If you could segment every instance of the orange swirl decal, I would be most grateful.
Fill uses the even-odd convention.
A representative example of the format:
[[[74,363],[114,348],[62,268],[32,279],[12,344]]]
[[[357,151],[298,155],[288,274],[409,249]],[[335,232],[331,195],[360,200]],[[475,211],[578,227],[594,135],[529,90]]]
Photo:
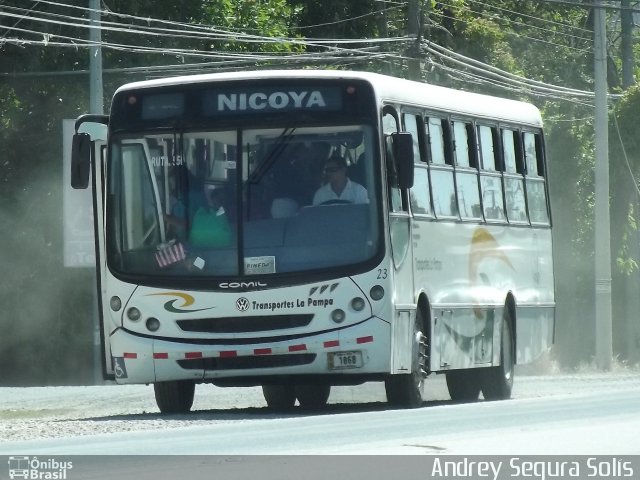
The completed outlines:
[[[473,292],[476,288],[482,285],[490,285],[490,279],[485,275],[478,272],[480,263],[487,258],[495,258],[501,261],[515,271],[515,269],[495,238],[489,231],[484,228],[477,228],[474,232],[471,241],[469,260],[469,280]],[[481,318],[480,303],[477,299],[475,302],[474,312],[477,318]]]
[[[493,235],[484,228],[479,228],[474,231],[471,242],[469,261],[469,279],[474,286],[478,281],[478,267],[483,259],[491,257],[498,258],[508,265],[513,270],[515,270],[510,261],[504,253]]]
[[[212,307],[197,309],[186,309],[183,307],[189,307],[195,303],[194,297],[188,294],[181,292],[163,292],[161,293],[154,293],[146,295],[148,296],[166,296],[179,297],[179,299],[174,299],[167,301],[164,305],[164,309],[170,312],[175,313],[191,313],[211,309],[216,307]],[[178,306],[174,305],[181,300],[183,301],[182,305]]]

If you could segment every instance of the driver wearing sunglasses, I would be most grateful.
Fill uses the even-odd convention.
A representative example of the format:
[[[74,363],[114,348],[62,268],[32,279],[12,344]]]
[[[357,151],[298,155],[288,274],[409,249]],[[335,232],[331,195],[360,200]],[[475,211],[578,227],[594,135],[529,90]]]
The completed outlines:
[[[366,189],[361,185],[349,179],[347,175],[347,164],[345,159],[335,151],[334,154],[326,160],[323,171],[325,180],[325,184],[316,191],[313,200],[313,205],[319,205],[327,203],[370,203]]]

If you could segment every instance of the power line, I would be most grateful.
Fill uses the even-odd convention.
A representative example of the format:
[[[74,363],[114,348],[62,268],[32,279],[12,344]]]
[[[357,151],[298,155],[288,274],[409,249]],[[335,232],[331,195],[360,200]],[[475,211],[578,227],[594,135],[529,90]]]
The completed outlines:
[[[579,48],[564,44],[560,44],[552,42],[548,40],[544,40],[517,33],[516,32],[506,31],[505,34],[510,36],[528,40],[548,45],[551,45],[555,47],[566,48],[570,50],[575,50],[576,52],[583,53],[589,50],[588,46],[584,48]],[[455,18],[447,16],[443,14],[439,13],[435,13],[434,15],[439,17],[444,18],[455,20]]]
[[[545,34],[553,36],[560,36],[591,44],[594,42],[590,37],[578,36],[560,31],[528,24],[506,18],[498,18],[498,20],[509,22],[511,24],[520,26],[535,31],[539,31]],[[542,43],[584,52],[585,50],[568,45],[555,43],[547,39],[543,39],[537,38],[511,31],[505,31],[506,34],[517,37]],[[567,27],[567,25],[552,21],[527,15],[520,12],[514,12],[510,10],[493,6],[477,0],[471,0],[471,1],[484,6],[488,6],[496,9],[528,18],[555,26]],[[453,8],[462,9],[474,15],[480,14],[482,16],[491,20],[496,20],[496,18],[483,11],[479,12],[473,10],[466,5],[461,7],[441,2],[441,4]],[[433,11],[434,15],[451,20],[459,20],[458,18],[452,17],[441,12]],[[578,28],[580,27],[570,27],[585,32],[591,33],[589,30]]]
[[[34,3],[30,9],[25,13],[25,15],[18,19],[14,25],[12,26],[15,27],[20,23],[20,22],[26,18],[27,18],[28,13],[32,11],[40,2],[39,0],[38,1],[34,1]],[[7,32],[0,38],[4,38],[8,32],[7,30]]]
[[[372,16],[380,15],[380,14],[400,9],[404,7],[404,4],[400,5],[389,7],[379,10],[373,11],[369,13],[336,21],[310,25],[298,26],[294,26],[288,28],[291,30],[297,30],[317,28],[321,27],[332,26],[363,19]]]
[[[134,53],[174,55],[184,58],[201,58],[202,62],[114,69],[105,69],[106,73],[122,72],[127,73],[165,74],[169,73],[201,71],[212,68],[229,68],[258,63],[277,63],[291,65],[312,64],[320,62],[327,64],[351,65],[374,61],[398,65],[407,60],[396,51],[380,49],[387,44],[404,46],[416,39],[408,37],[395,37],[372,39],[312,39],[268,37],[241,33],[215,27],[206,27],[162,20],[110,13],[120,18],[135,21],[144,21],[146,25],[119,22],[105,22],[103,30],[142,36],[165,36],[192,39],[245,43],[273,43],[290,42],[303,48],[311,47],[321,49],[317,52],[261,51],[244,51],[240,52],[207,50],[192,48],[170,48],[128,44],[104,41],[100,44],[103,48]],[[423,42],[422,46],[427,54],[444,62],[439,64],[431,60],[431,64],[445,71],[453,78],[462,78],[467,82],[489,84],[500,88],[543,97],[550,97],[577,102],[593,96],[591,92],[552,85],[511,74],[494,67],[453,52],[434,43]],[[4,38],[3,41],[19,45],[38,45],[65,48],[87,48],[95,45],[83,38],[66,36],[12,26],[6,27],[8,31],[39,37],[39,39],[17,38]],[[30,16],[30,21],[88,29],[87,19],[62,14],[46,14],[39,12],[40,17]],[[77,9],[87,11],[91,9],[70,6],[47,0],[40,0],[45,4]],[[0,15],[15,18],[20,15],[0,11]],[[14,9],[20,11],[23,15],[26,9]],[[73,75],[84,72],[66,72]],[[359,48],[343,48],[347,46],[356,46]]]
[[[424,42],[423,47],[430,53],[446,60],[484,74],[488,76],[493,76],[506,79],[516,84],[520,84],[529,88],[553,91],[559,94],[564,94],[576,97],[593,97],[593,92],[557,86],[539,81],[529,79],[525,77],[513,74],[454,52],[432,42]]]
[[[619,11],[626,10],[630,11],[634,13],[640,13],[640,9],[632,7],[624,8],[621,6],[603,3],[591,3],[583,2],[579,0],[537,0],[539,1],[549,3],[578,7],[590,9],[598,8],[602,8],[608,10]]]
[[[586,29],[568,24],[533,16],[494,5],[480,0],[467,0],[473,3],[487,7],[496,10],[519,16],[548,24],[580,31],[590,35],[592,34],[591,30]],[[542,29],[550,33],[560,33],[571,37],[580,38],[573,35],[542,28]],[[524,27],[541,28],[529,25],[519,22],[515,22],[516,24],[526,26]]]

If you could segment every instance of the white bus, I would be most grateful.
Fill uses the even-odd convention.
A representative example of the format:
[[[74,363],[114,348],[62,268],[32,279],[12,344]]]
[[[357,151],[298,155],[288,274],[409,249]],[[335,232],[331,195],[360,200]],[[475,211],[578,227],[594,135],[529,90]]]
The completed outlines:
[[[161,412],[182,412],[191,409],[196,384],[209,383],[219,386],[261,386],[269,408],[323,407],[333,385],[355,385],[369,381],[384,381],[389,404],[408,407],[421,405],[424,380],[431,373],[444,374],[453,400],[504,399],[511,396],[514,364],[532,361],[553,344],[555,304],[550,213],[541,115],[531,104],[438,87],[370,73],[304,70],[210,74],[130,83],[116,90],[109,116],[84,115],[76,121],[71,180],[76,189],[93,185],[104,376],[120,383],[152,383]]]

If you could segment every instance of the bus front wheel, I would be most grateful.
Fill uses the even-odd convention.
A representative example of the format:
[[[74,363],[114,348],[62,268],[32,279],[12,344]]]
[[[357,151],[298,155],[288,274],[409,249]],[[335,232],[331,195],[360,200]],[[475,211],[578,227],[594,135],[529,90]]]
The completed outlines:
[[[422,406],[423,402],[422,396],[424,387],[424,382],[427,375],[427,364],[428,352],[427,338],[424,333],[425,324],[422,311],[417,309],[413,332],[412,353],[412,370],[410,374],[399,374],[389,376],[385,381],[385,389],[388,403],[392,405],[409,408],[413,408]]]
[[[154,390],[156,401],[161,413],[165,413],[169,414],[176,413],[187,413],[191,408],[194,400],[195,384],[193,381],[185,380],[179,381],[170,381],[154,383]]]
[[[290,409],[294,406],[296,398],[296,394],[294,386],[285,384],[281,385],[280,384],[272,385],[267,384],[262,385],[263,395],[268,407],[275,410],[286,410]]]
[[[301,408],[308,409],[318,409],[324,407],[327,403],[330,394],[331,386],[328,384],[303,384],[299,385],[296,385],[295,390],[297,398]]]

